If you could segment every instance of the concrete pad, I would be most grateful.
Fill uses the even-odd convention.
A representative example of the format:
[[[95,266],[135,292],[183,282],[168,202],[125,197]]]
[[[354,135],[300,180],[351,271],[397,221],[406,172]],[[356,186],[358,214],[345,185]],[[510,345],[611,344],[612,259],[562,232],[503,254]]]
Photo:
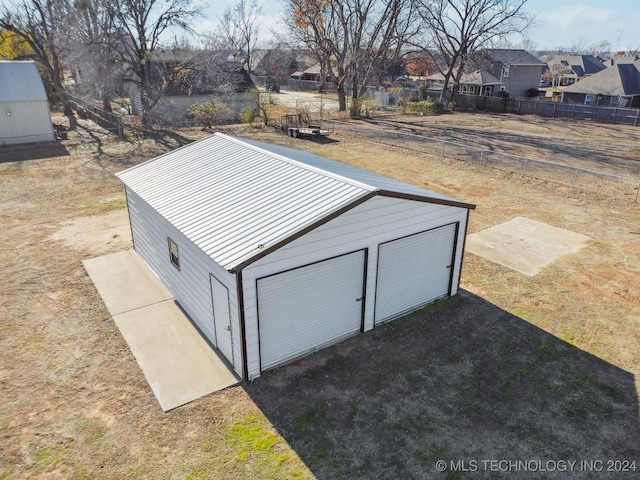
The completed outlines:
[[[82,261],[86,270],[94,283],[133,354],[153,392],[165,412],[201,397],[236,384],[240,382],[217,352],[212,349],[175,302],[171,294],[135,251],[130,250]]]
[[[90,259],[82,261],[84,266],[101,296],[109,312],[114,315],[173,298],[171,292],[165,287],[134,250],[129,250]]]
[[[205,341],[173,300],[168,300],[142,308],[115,315],[114,320],[134,355],[159,403],[165,412],[201,397],[238,383],[237,379],[213,350]]]
[[[468,236],[466,243],[466,250],[481,257],[533,277],[544,267],[550,264],[563,255],[577,252],[585,246],[591,239],[584,235],[523,217],[516,217],[509,221]]]

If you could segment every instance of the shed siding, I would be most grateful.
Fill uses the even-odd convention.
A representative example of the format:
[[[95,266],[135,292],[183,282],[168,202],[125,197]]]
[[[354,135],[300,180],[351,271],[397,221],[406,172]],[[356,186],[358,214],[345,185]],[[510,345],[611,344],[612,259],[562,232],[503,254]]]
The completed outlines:
[[[36,100],[34,101],[12,101],[0,103],[0,145],[4,145],[37,142],[55,141],[55,135],[52,126],[48,104],[47,100]]]
[[[165,219],[155,211],[127,186],[126,189],[133,241],[136,251],[169,289],[181,306],[214,346],[216,341],[213,318],[212,296],[209,275],[213,274],[229,291],[234,369],[238,375],[242,376],[241,338],[238,320],[238,308],[235,276],[222,268],[190,241]],[[169,261],[168,236],[179,246],[180,271]]]
[[[373,329],[378,249],[378,244],[418,232],[453,223],[459,222],[461,233],[458,237],[457,242],[451,294],[457,294],[468,210],[463,208],[380,196],[376,196],[245,268],[243,272],[243,282],[247,352],[247,361],[249,380],[260,376],[259,337],[257,314],[256,279],[291,268],[362,249],[368,248],[368,257],[364,325],[364,331]]]

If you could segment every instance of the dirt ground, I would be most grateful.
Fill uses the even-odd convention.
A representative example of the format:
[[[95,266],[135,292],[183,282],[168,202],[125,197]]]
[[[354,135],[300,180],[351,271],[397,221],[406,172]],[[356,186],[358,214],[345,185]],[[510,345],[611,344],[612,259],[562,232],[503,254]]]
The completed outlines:
[[[640,205],[498,170],[424,154],[414,154],[356,138],[338,129],[328,142],[296,140],[257,126],[231,126],[225,132],[309,150],[477,204],[470,218],[469,234],[521,215],[589,236],[593,241],[576,254],[564,256],[532,278],[466,253],[459,295],[269,373],[251,383],[233,387],[164,414],[81,264],[83,259],[131,248],[123,189],[114,173],[207,134],[198,130],[169,132],[150,138],[115,139],[91,123],[83,122],[67,141],[47,149],[0,149],[1,219],[3,227],[0,290],[0,478],[302,479],[539,478],[638,478],[640,466]],[[580,145],[583,153],[602,152],[607,137],[628,144],[606,161],[636,172],[640,129],[545,120],[546,137],[533,120],[456,113],[455,134],[471,135],[493,122],[495,130],[484,130],[483,137],[514,138],[513,151],[531,134],[552,151],[574,152],[566,145]],[[440,123],[444,116],[426,120]]]

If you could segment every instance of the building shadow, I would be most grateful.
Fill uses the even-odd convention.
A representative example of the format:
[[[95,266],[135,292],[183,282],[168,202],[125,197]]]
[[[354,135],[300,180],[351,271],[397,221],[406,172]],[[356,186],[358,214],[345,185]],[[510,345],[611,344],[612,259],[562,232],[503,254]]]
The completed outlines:
[[[65,156],[70,154],[64,145],[58,142],[42,142],[40,143],[35,143],[0,146],[0,163],[7,163],[42,159]]]
[[[245,386],[247,393],[318,479],[509,478],[635,478],[640,467],[640,432],[639,407],[634,375],[565,342],[522,319],[467,291],[437,303],[409,316],[387,324],[266,374]],[[636,472],[626,462],[635,461]]]

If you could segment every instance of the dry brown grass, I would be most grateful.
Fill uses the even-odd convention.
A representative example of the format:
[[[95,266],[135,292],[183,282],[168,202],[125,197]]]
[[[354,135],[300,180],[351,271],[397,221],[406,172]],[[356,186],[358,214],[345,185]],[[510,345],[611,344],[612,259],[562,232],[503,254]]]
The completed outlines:
[[[79,242],[73,247],[55,235],[80,217],[99,216],[123,209],[123,189],[113,173],[202,135],[202,131],[182,131],[156,140],[140,138],[125,142],[83,131],[66,143],[67,155],[53,158],[0,163],[3,239],[0,318],[3,332],[0,343],[0,478],[311,478],[319,471],[322,478],[371,478],[377,470],[361,473],[343,468],[350,460],[331,457],[315,440],[313,429],[319,426],[312,409],[293,421],[301,436],[285,434],[286,428],[274,429],[258,399],[264,384],[234,387],[163,415],[136,363],[81,265],[81,259],[130,247],[129,239],[115,239],[109,246]],[[528,277],[470,254],[466,254],[461,286],[487,303],[578,348],[574,352],[587,352],[635,376],[635,390],[640,392],[640,302],[640,205],[435,156],[419,155],[356,139],[337,131],[328,143],[292,139],[257,125],[226,127],[228,133],[305,149],[477,204],[470,218],[470,234],[520,215],[587,235],[594,240],[579,253],[563,257],[534,277]],[[434,426],[414,426],[417,438],[436,445]],[[634,417],[626,453],[637,447],[637,392]],[[377,471],[382,475],[415,475],[407,465]],[[550,439],[538,439],[548,456],[561,454]],[[586,436],[565,447],[577,455],[590,439]],[[470,411],[482,407],[465,398],[442,399],[446,402],[462,401]],[[315,370],[301,370],[300,385]],[[612,458],[620,444],[606,444]],[[498,433],[503,428],[497,415],[492,423]],[[328,365],[346,357],[323,357]],[[344,390],[353,393],[353,376]],[[561,122],[552,130],[560,137]],[[504,403],[517,414],[519,407]],[[456,445],[448,445],[449,452],[457,452]],[[310,470],[317,461],[323,468]],[[366,337],[365,344],[379,337]]]

